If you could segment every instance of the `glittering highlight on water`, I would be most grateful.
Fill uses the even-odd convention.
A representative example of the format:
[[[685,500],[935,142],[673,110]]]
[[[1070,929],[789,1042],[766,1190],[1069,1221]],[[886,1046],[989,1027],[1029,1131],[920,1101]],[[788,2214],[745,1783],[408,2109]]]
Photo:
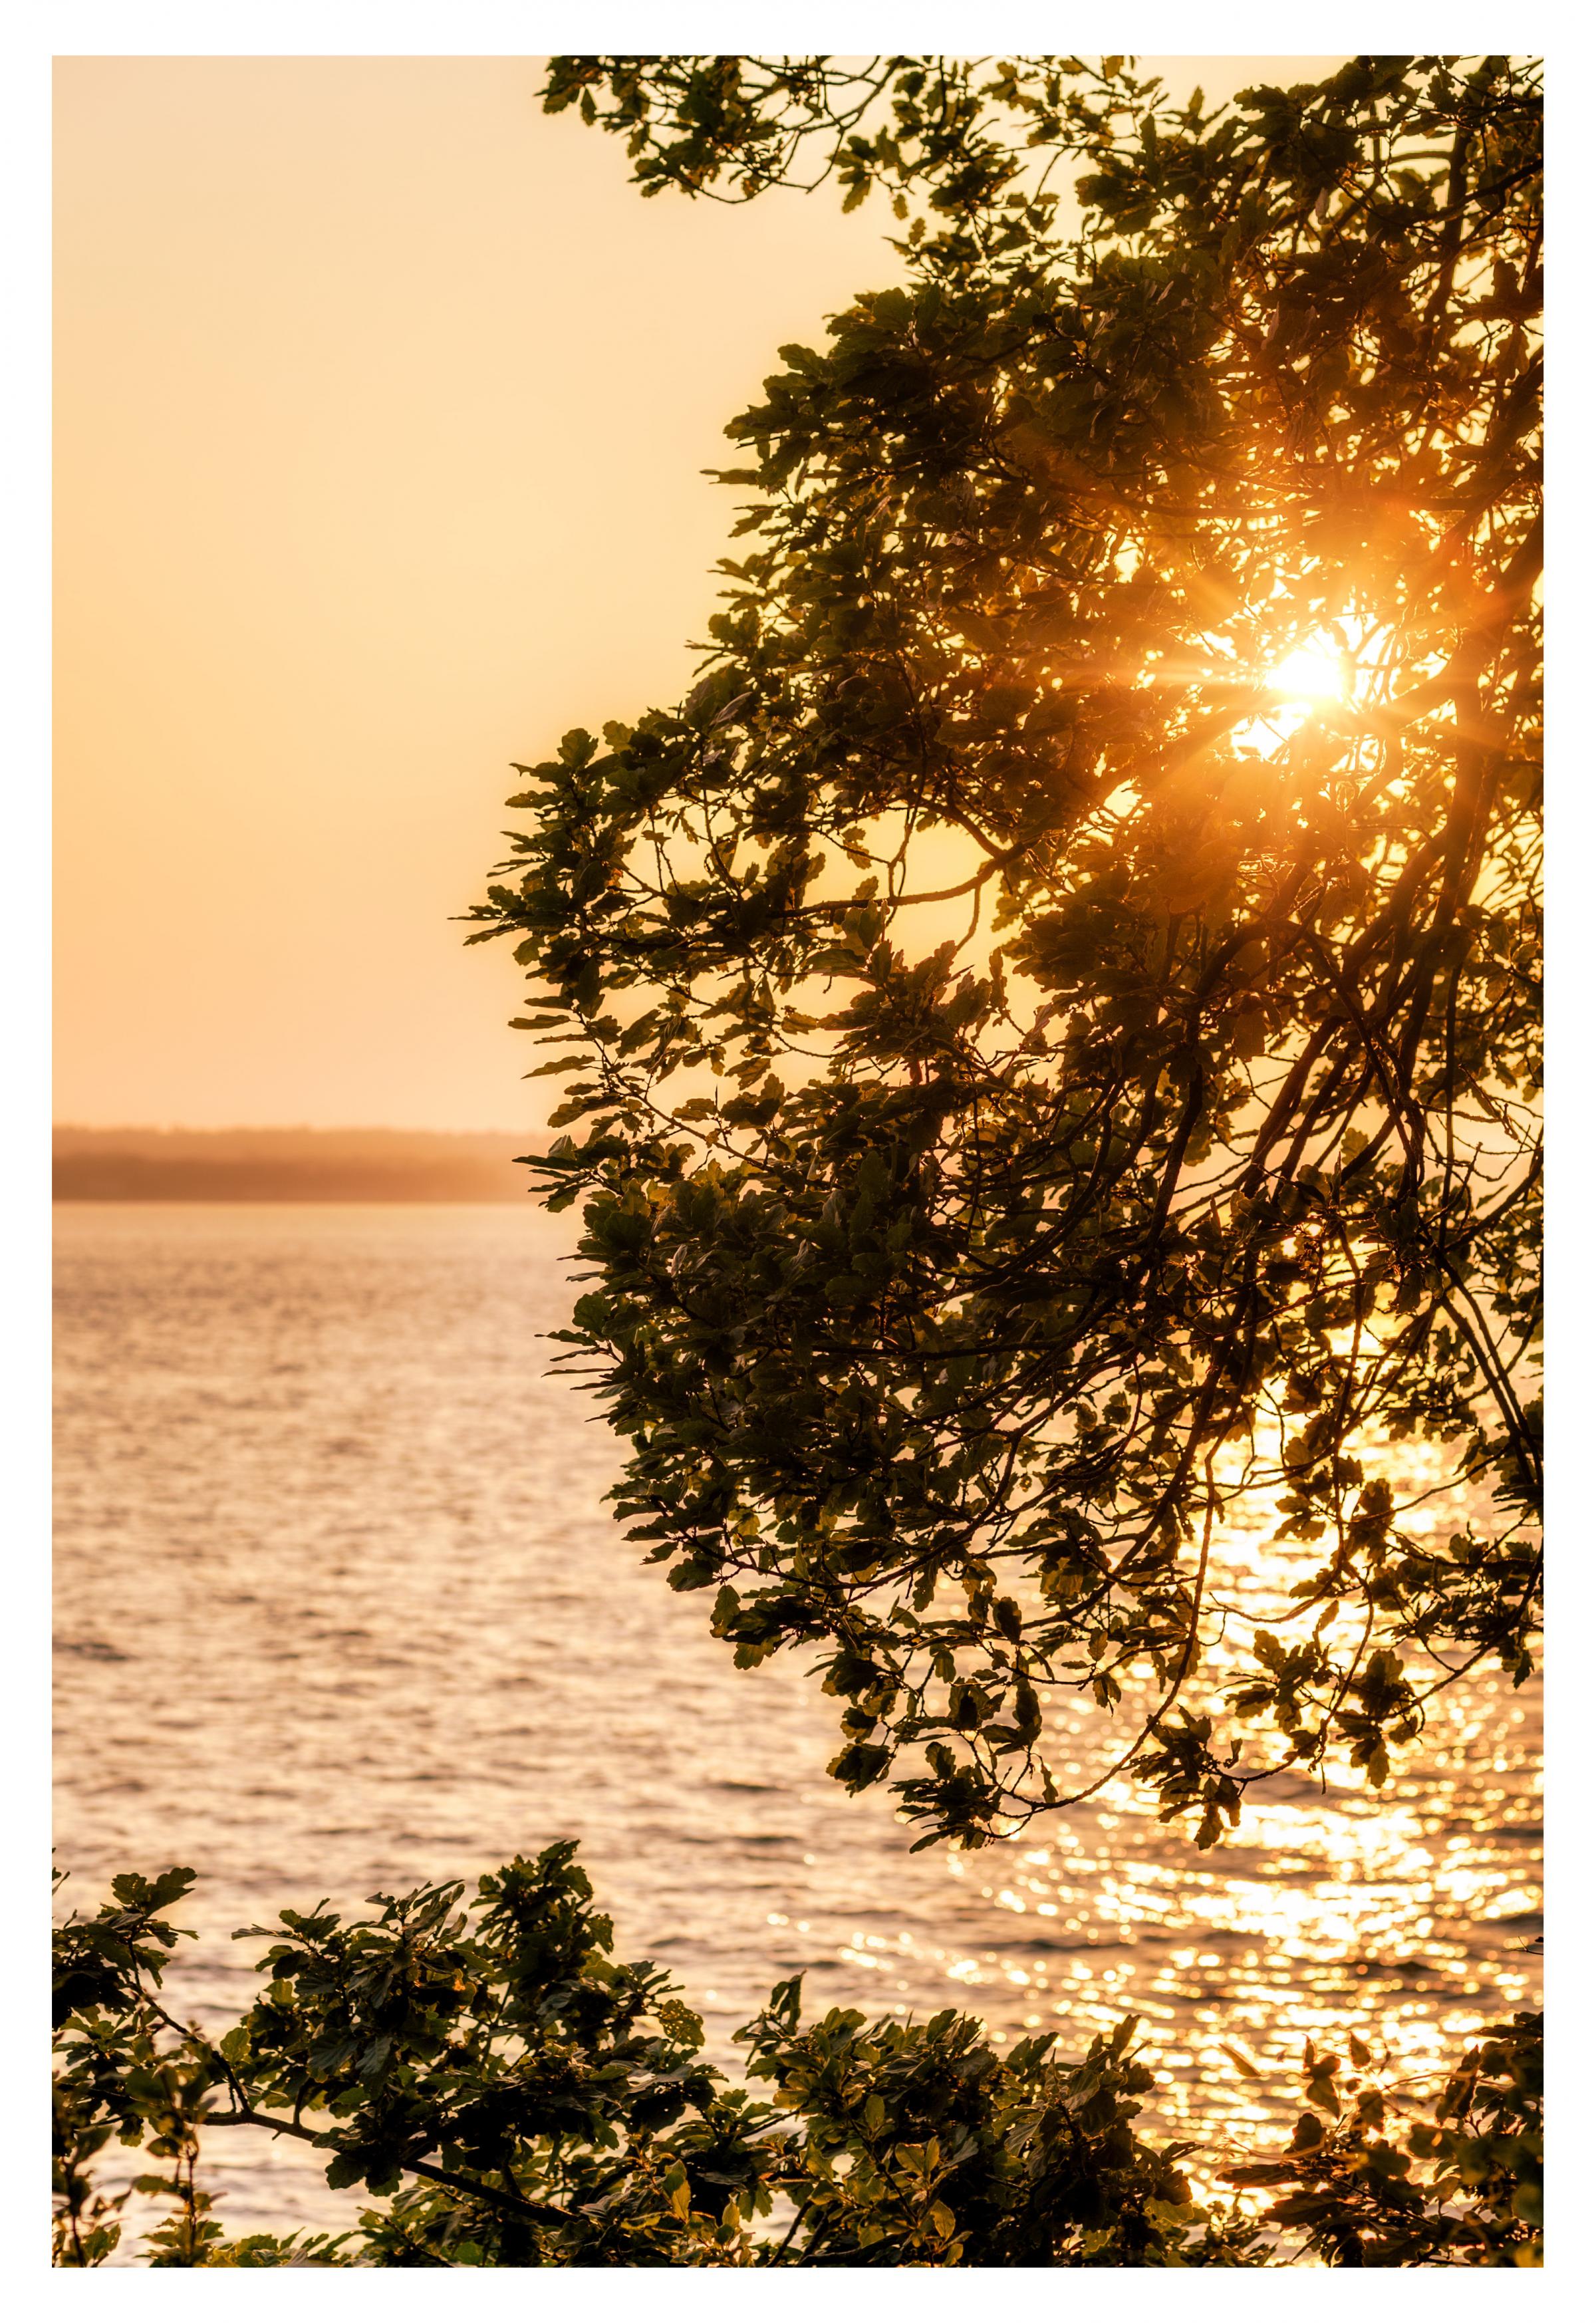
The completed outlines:
[[[80,1906],[96,1902],[112,1871],[192,1862],[203,1875],[186,1917],[201,1939],[167,1988],[173,2006],[216,2025],[245,2003],[259,1947],[228,1938],[287,1903],[353,1908],[374,1892],[476,1871],[573,1835],[626,1955],[658,1957],[704,2015],[718,2062],[775,1979],[803,1971],[806,2005],[924,2015],[952,2002],[980,2015],[998,2040],[1057,2025],[1065,2052],[1135,2009],[1159,2085],[1143,2129],[1201,2140],[1214,2156],[1269,2143],[1300,2109],[1292,2071],[1306,2036],[1333,2048],[1355,2026],[1417,2090],[1470,2031],[1538,1997],[1539,1692],[1476,1671],[1432,1702],[1426,1735],[1378,1795],[1356,1781],[1272,1777],[1224,1848],[1203,1855],[1132,1802],[1123,1782],[986,1851],[913,1854],[885,1796],[848,1799],[824,1775],[836,1729],[801,1659],[740,1674],[707,1630],[702,1604],[639,1568],[602,1501],[618,1454],[592,1402],[549,1372],[547,1333],[565,1321],[571,1222],[515,1207],[77,1205],[59,1208],[58,1850]],[[212,2140],[206,2168],[231,2229],[351,2223],[362,2197],[326,2190],[315,2154],[240,2130]],[[1218,1563],[1222,1595],[1272,1579],[1261,1536],[1236,1530]],[[1100,1766],[1104,1722],[1087,1710],[1059,1722],[1057,1763]],[[1466,1504],[1451,1492],[1423,1520],[1454,1524]]]

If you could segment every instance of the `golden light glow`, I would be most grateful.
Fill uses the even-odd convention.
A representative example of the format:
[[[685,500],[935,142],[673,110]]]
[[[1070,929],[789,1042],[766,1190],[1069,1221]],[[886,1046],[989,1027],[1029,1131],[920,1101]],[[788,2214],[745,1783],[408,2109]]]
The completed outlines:
[[[1338,1745],[1320,1780],[1286,1769],[1248,1795],[1234,1854],[1222,1864],[1178,1840],[1142,1839],[1134,1781],[1118,1775],[1059,1832],[1032,1825],[1029,1844],[1004,1856],[948,1850],[946,1872],[969,1896],[970,1915],[935,1962],[959,2003],[1009,2034],[1030,2029],[1029,2015],[1078,2040],[1135,2010],[1143,2061],[1154,2074],[1142,2135],[1196,2140],[1212,2154],[1245,2155],[1289,2135],[1300,2110],[1298,2064],[1305,2038],[1334,2050],[1354,2024],[1382,2060],[1375,2073],[1413,2102],[1434,2102],[1449,2046],[1475,2036],[1492,2011],[1537,2006],[1539,1960],[1524,1947],[1539,1909],[1539,1689],[1513,1693],[1497,1673],[1477,1669],[1430,1701],[1417,1755],[1381,1792],[1371,1790]],[[1277,1541],[1277,1487],[1263,1483],[1233,1504],[1212,1542],[1202,1654],[1216,1686],[1228,1686],[1252,1664],[1256,1623],[1318,1618],[1292,1609],[1302,1549]],[[1481,1500],[1442,1444],[1388,1441],[1371,1433],[1358,1447],[1368,1471],[1390,1483],[1407,1532],[1442,1541],[1481,1517]],[[1059,1698],[1048,1710],[1047,1749],[1056,1775],[1073,1790],[1101,1770],[1111,1750],[1089,1705]],[[907,1979],[931,1949],[914,1927],[864,1938],[882,1970]],[[1231,2196],[1202,2157],[1183,2165],[1206,2199]],[[1243,1455],[1234,1444],[1215,1468],[1240,1481]],[[1264,2209],[1273,2194],[1246,2190],[1243,2207]],[[1274,1467],[1279,1438],[1262,1446]]]
[[[1327,640],[1302,645],[1268,674],[1270,689],[1288,698],[1301,701],[1322,701],[1344,699],[1347,690],[1346,658]]]

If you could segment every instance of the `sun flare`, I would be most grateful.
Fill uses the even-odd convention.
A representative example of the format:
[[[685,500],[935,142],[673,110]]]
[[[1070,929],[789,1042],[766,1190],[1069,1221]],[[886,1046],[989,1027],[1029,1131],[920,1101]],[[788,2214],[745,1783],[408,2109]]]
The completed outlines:
[[[1344,656],[1327,642],[1307,644],[1298,647],[1269,673],[1268,682],[1272,691],[1287,698],[1309,701],[1342,700],[1347,692],[1347,675]]]

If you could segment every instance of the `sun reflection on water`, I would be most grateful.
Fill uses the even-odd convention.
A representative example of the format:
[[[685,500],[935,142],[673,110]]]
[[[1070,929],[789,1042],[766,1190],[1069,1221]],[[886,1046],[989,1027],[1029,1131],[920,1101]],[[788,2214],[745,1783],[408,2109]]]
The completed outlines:
[[[1540,1928],[1540,1691],[1481,1666],[1432,1697],[1424,1731],[1378,1792],[1342,1757],[1314,1776],[1286,1769],[1249,1791],[1236,1833],[1207,1854],[1151,1818],[1129,1779],[1116,1776],[1089,1803],[1034,1823],[1006,1847],[945,1856],[946,1878],[977,1910],[986,1942],[938,1959],[940,1977],[1000,2041],[1055,2025],[1067,2055],[1133,2010],[1155,2082],[1142,2126],[1151,2135],[1196,2139],[1205,2151],[1194,2179],[1210,2193],[1225,2159],[1280,2143],[1301,2110],[1299,2068],[1305,2040],[1343,2052],[1353,2030],[1375,2051],[1374,2075],[1390,2090],[1431,2089],[1458,2047],[1484,2025],[1539,2000],[1540,1960],[1527,1948]],[[1211,1558],[1216,1614],[1205,1625],[1205,1684],[1245,1664],[1254,1625],[1283,1615],[1309,1622],[1287,1594],[1303,1573],[1303,1548],[1273,1542],[1273,1493],[1238,1502]],[[1404,1529],[1419,1535],[1457,1529],[1481,1511],[1438,1446],[1364,1447],[1407,1503]],[[1061,1786],[1081,1787],[1122,1751],[1139,1703],[1128,1695],[1117,1722],[1078,1705],[1053,1717],[1048,1756]],[[870,1972],[875,1989],[914,1990],[931,1962],[915,1935],[858,1933],[839,1957]]]

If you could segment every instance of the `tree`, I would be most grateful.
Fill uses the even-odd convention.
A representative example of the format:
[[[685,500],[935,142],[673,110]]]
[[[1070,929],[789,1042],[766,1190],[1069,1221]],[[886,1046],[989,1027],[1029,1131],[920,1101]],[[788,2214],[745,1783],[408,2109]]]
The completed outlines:
[[[1190,2146],[1149,2147],[1132,2126],[1153,2076],[1136,2059],[1130,2017],[1073,2066],[1053,2059],[1050,2034],[996,2055],[976,2023],[946,2009],[921,2026],[839,2010],[803,2025],[799,1981],[784,1984],[737,2038],[770,2101],[728,2084],[702,2058],[703,2025],[654,1964],[621,1962],[568,1841],[483,1877],[467,1905],[461,1883],[375,1897],[376,1915],[346,1924],[324,1905],[239,1934],[265,1942],[263,1992],[216,2041],[171,2016],[159,1992],[180,1933],[166,1915],[194,1881],[188,1868],[115,1879],[111,1902],[55,1931],[55,2249],[59,2265],[97,2267],[117,2249],[126,2195],[100,2192],[93,2172],[114,2135],[166,2166],[133,2181],[171,2207],[145,2241],[152,2266],[1195,2266],[1287,2263],[1303,2251],[1336,2264],[1537,2264],[1540,2139],[1538,2019],[1491,2029],[1399,2149],[1382,2138],[1386,2098],[1355,2070],[1343,2092],[1337,2055],[1305,2057],[1307,2105],[1288,2153],[1232,2172],[1234,2182],[1293,2188],[1270,2214],[1295,2239],[1273,2249],[1239,2212],[1195,2200],[1180,2166]],[[203,2137],[243,2123],[308,2142],[326,2155],[329,2184],[366,2187],[376,2202],[350,2234],[228,2236],[197,2175]]]
[[[472,937],[509,936],[567,1088],[545,1172],[553,1207],[581,1199],[593,1280],[565,1336],[631,1451],[618,1504],[676,1589],[711,1591],[711,1626],[747,1666],[785,1647],[818,1648],[844,1732],[832,1773],[854,1790],[887,1777],[924,1835],[977,1843],[1064,1801],[1048,1745],[1057,1707],[1080,1695],[1131,1713],[1115,1762],[1208,1846],[1267,1775],[1345,1750],[1378,1786],[1438,1688],[1487,1657],[1525,1678],[1538,1611],[1538,1299],[1539,97],[1535,67],[1507,58],[1361,57],[1321,84],[1177,107],[1127,60],[556,58],[544,100],[623,136],[642,188],[743,200],[807,181],[891,199],[899,281],[835,318],[824,350],[788,346],[764,402],[732,423],[748,553],[727,560],[702,678],[679,709],[569,736],[510,802],[527,811]],[[1296,1575],[1235,1668],[1211,1596],[1215,1542],[1263,1492]],[[1408,1436],[1441,1445],[1496,1512],[1438,1544],[1408,1524],[1370,1450]],[[1050,181],[1075,171],[1076,229]]]

